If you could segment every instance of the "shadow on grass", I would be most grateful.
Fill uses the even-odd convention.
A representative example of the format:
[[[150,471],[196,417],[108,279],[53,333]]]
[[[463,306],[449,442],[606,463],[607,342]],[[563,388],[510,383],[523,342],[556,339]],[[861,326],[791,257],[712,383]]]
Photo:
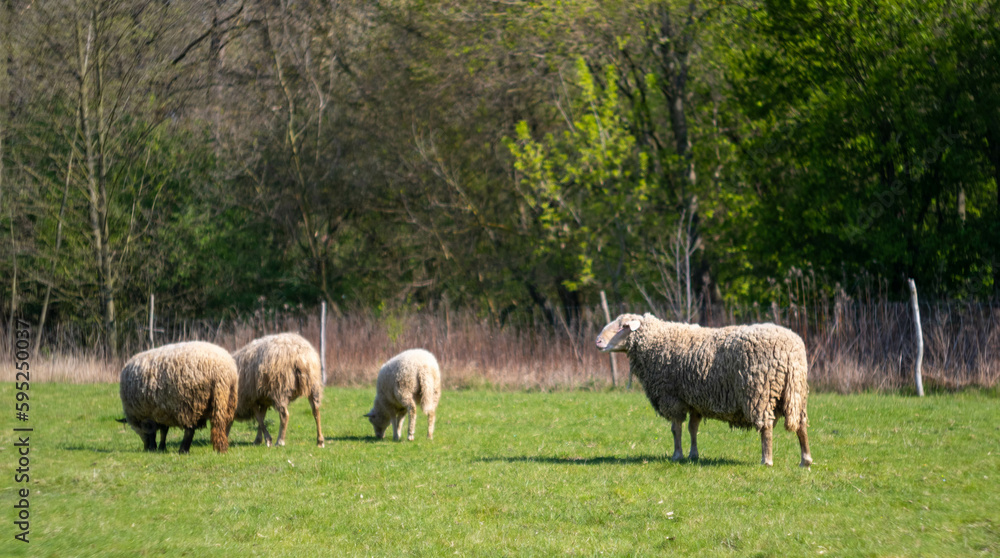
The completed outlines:
[[[478,462],[499,462],[518,463],[529,462],[551,464],[574,465],[602,465],[606,464],[627,465],[653,463],[678,464],[691,464],[699,466],[725,466],[740,465],[740,462],[724,458],[703,458],[693,461],[685,458],[677,462],[670,461],[669,456],[661,455],[642,455],[626,457],[604,456],[587,458],[579,457],[519,456],[509,457],[486,457],[477,459]]]
[[[366,442],[373,443],[378,441],[374,435],[363,436],[355,435],[346,435],[342,436],[327,436],[324,438],[326,442],[349,441],[362,442]],[[391,437],[389,440],[391,441]]]
[[[180,437],[174,441],[168,441],[164,450],[155,450],[147,453],[142,446],[141,440],[136,436],[134,440],[135,445],[128,444],[126,448],[113,448],[64,443],[59,445],[59,449],[69,451],[84,451],[96,453],[122,453],[134,452],[155,454],[178,453],[181,441]],[[190,450],[206,447],[211,450],[212,446],[210,440],[206,439],[196,439],[191,442]],[[249,442],[230,441],[229,447],[245,445],[252,446],[253,444]]]
[[[95,447],[82,445],[62,444],[58,449],[70,451],[84,451],[96,453],[119,453],[122,451],[104,447]],[[141,443],[136,445],[141,449]]]
[[[254,447],[258,446],[263,447],[267,447],[265,443],[262,442],[256,445],[252,440],[236,440],[230,439],[229,443],[229,447]],[[210,445],[210,441],[204,441],[200,444],[206,445]],[[192,442],[192,447],[199,443],[197,440]],[[168,441],[168,449],[172,443],[169,442]],[[179,446],[179,440],[176,445]]]

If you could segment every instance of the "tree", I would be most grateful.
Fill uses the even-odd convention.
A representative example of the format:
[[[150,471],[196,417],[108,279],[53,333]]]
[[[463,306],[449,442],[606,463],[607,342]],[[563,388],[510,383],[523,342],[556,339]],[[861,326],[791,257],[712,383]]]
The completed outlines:
[[[533,254],[538,260],[551,262],[562,278],[561,286],[572,293],[595,282],[595,261],[604,277],[620,276],[638,230],[649,221],[644,218],[650,199],[650,188],[646,178],[648,171],[648,154],[636,149],[636,141],[627,128],[618,94],[616,73],[613,67],[607,66],[603,88],[599,88],[583,59],[578,59],[574,84],[580,92],[564,113],[568,127],[559,137],[549,133],[540,141],[533,140],[526,121],[517,124],[516,139],[507,141],[517,171],[515,187],[525,201],[533,221],[537,243]]]
[[[892,281],[902,296],[905,278],[914,277],[936,295],[984,296],[991,288],[989,261],[995,261],[998,243],[991,225],[997,215],[989,177],[983,115],[996,115],[996,96],[978,95],[971,81],[962,80],[963,69],[983,57],[964,54],[969,45],[986,44],[989,27],[974,4],[929,5],[920,3],[884,5],[777,2],[748,13],[747,40],[740,44],[730,70],[736,95],[754,130],[741,140],[746,153],[767,153],[763,158],[744,157],[743,177],[756,191],[758,223],[752,248],[762,272],[778,277],[789,267],[809,263],[837,274],[842,269],[850,275],[866,268]],[[986,89],[996,88],[995,78],[985,73]]]

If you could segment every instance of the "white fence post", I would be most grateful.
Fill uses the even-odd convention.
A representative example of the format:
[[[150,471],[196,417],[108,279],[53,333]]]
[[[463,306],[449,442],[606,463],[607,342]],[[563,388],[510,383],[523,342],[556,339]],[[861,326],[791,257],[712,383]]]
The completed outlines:
[[[611,320],[606,295],[604,290],[600,290],[600,295],[602,307],[606,318],[606,323],[610,323]],[[611,366],[611,375],[613,387],[617,387],[617,368],[613,353],[609,353],[609,357]]]
[[[150,348],[155,348],[154,335],[154,302],[155,296],[152,292],[150,295],[149,312],[149,336]]]
[[[320,357],[322,382],[325,387],[327,382],[326,361],[326,301],[324,300],[321,304],[320,329]]]
[[[922,382],[922,373],[921,371],[924,345],[923,343],[917,292],[914,279],[908,279],[909,288],[911,293],[911,299],[913,312],[914,316],[917,346],[917,355],[914,372],[916,389],[918,397],[924,397],[924,392]]]

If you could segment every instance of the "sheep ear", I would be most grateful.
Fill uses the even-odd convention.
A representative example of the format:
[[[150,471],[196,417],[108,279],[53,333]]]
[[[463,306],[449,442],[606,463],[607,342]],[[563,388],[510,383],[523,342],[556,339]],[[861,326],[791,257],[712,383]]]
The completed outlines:
[[[639,320],[632,320],[627,323],[627,327],[632,331],[636,331],[640,327],[641,323]]]

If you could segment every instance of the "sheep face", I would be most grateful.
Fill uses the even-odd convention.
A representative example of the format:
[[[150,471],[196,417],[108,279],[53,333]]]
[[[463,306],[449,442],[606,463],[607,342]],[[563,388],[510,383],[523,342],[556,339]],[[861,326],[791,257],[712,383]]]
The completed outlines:
[[[389,416],[384,413],[380,413],[374,408],[364,415],[364,416],[368,418],[374,429],[374,434],[376,439],[380,440],[384,438],[385,432],[391,420]]]
[[[605,326],[597,338],[596,343],[597,348],[603,352],[623,352],[627,350],[629,337],[632,333],[640,328],[642,324],[642,317],[634,314],[623,314],[616,319]]]

